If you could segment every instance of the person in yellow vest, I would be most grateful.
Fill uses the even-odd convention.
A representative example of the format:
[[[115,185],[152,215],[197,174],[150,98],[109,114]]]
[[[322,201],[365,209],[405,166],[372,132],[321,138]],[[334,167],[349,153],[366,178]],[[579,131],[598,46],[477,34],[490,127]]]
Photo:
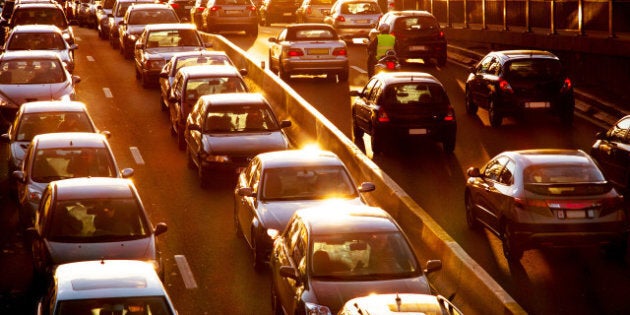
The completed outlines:
[[[368,76],[371,77],[374,73],[374,67],[377,61],[381,58],[385,56],[388,50],[395,50],[396,39],[395,36],[389,33],[390,29],[389,25],[385,24],[380,24],[378,30],[379,34],[372,39],[368,45],[368,55],[367,66]]]

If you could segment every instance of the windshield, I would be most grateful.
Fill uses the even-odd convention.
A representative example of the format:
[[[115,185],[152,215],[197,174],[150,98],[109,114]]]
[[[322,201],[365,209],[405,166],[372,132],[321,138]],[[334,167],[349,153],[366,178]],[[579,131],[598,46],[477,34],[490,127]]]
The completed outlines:
[[[174,315],[167,303],[164,297],[136,297],[108,299],[100,299],[96,298],[90,299],[72,300],[60,301],[58,310],[55,315],[95,314],[141,314],[164,315]],[[142,287],[143,278],[137,278],[133,283]],[[112,285],[111,279],[105,284]]]
[[[34,113],[24,114],[16,130],[16,141],[31,141],[34,136],[40,134],[54,132],[94,132],[95,130],[90,122],[89,118],[85,112],[74,112],[70,113],[58,112],[52,112],[48,113]]]
[[[214,55],[212,56],[194,56],[183,58],[177,60],[175,69],[174,74],[181,68],[186,66],[203,65],[232,65],[232,64],[228,57],[223,55]]]
[[[349,176],[344,168],[340,166],[319,166],[314,166],[270,169],[264,172],[262,183],[263,194],[260,199],[264,200],[316,199],[339,198],[356,198],[358,195]]]
[[[400,232],[381,233],[354,233],[313,236],[312,251],[310,269],[313,277],[346,278],[386,278],[409,277],[420,272],[417,261],[406,240]]]
[[[62,50],[66,49],[65,41],[60,34],[54,33],[18,33],[10,37],[7,50]]]
[[[55,180],[78,177],[117,177],[117,171],[113,159],[106,148],[91,148],[69,147],[67,148],[40,149],[36,152],[32,166],[31,173],[32,180],[39,183],[46,183]]]
[[[251,106],[246,105],[238,107],[232,106],[225,108],[212,108],[212,111],[207,113],[207,116],[203,130],[213,133],[238,132],[267,131],[274,131],[279,129],[278,124],[272,112],[269,108],[260,106]]]
[[[11,60],[0,63],[0,84],[46,84],[63,83],[66,79],[66,75],[62,64],[57,60]]]

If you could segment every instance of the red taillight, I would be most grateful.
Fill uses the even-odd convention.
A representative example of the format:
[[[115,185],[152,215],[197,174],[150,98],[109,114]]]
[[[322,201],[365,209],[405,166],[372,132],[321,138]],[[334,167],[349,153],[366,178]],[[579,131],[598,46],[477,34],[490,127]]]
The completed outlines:
[[[345,22],[345,17],[343,16],[337,16],[336,21],[339,22]]]
[[[212,6],[210,9],[211,12],[215,12],[221,9],[221,7],[219,6]]]
[[[506,80],[502,79],[500,79],[499,82],[499,87],[502,91],[506,92],[513,93],[513,90],[511,86]]]
[[[306,10],[306,14],[309,15],[313,14],[312,13],[312,9],[309,5]]]
[[[440,39],[440,40],[444,38],[445,36],[443,31],[439,31],[438,35],[438,39]]]
[[[304,54],[302,50],[298,49],[291,49],[287,51],[287,55],[290,57],[296,57],[303,56]]]
[[[179,4],[175,3],[172,3],[171,6],[173,9],[178,9],[179,8]]]
[[[446,115],[443,120],[446,121],[454,121],[455,119],[455,115],[453,107],[449,105],[448,107],[448,111]]]
[[[203,12],[205,9],[205,7],[199,7],[195,10],[199,12]]]
[[[247,10],[255,12],[256,11],[256,7],[254,6],[249,6],[248,5]]]
[[[571,81],[568,77],[564,79],[564,81],[562,89],[563,91],[567,91],[571,89],[572,87],[572,83]]]
[[[395,69],[396,63],[392,61],[386,61],[385,64],[387,69],[391,70]]]
[[[335,48],[332,53],[333,56],[347,56],[347,50],[344,48]]]
[[[390,120],[387,114],[384,110],[383,111],[382,109],[377,112],[377,118],[378,122],[383,123],[389,122]]]

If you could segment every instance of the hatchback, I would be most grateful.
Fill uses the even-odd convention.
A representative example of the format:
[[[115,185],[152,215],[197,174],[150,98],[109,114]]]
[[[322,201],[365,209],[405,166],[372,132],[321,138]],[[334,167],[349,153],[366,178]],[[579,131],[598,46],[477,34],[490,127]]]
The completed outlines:
[[[590,153],[593,158],[597,161],[607,179],[612,183],[623,193],[626,198],[630,198],[630,114],[618,120],[614,125],[604,132],[598,132],[596,136],[596,140],[592,146]]]
[[[345,302],[353,298],[370,294],[395,292],[428,294],[432,293],[426,274],[441,268],[442,264],[440,260],[429,260],[423,270],[415,255],[406,235],[392,217],[384,209],[362,205],[332,204],[331,205],[297,210],[292,216],[282,234],[275,239],[272,252],[270,256],[272,306],[274,314],[336,314],[342,307]]]
[[[504,256],[511,262],[521,260],[524,250],[545,246],[563,246],[608,245],[613,253],[625,252],[628,229],[628,222],[623,198],[606,179],[593,159],[581,150],[555,149],[539,149],[537,150],[507,151],[494,157],[481,168],[474,167],[468,168],[465,195],[466,220],[470,229],[484,226],[502,240]]]
[[[268,26],[273,23],[285,22],[288,23],[294,23],[296,20],[296,9],[301,5],[301,0],[264,0],[259,7],[259,24],[262,26]]]
[[[139,315],[149,314],[176,315],[176,311],[164,285],[154,270],[151,264],[143,261],[129,260],[95,260],[62,264],[55,269],[50,287],[47,292],[37,303],[37,315],[95,314],[116,314]]]
[[[463,313],[447,299],[443,296],[439,295],[399,293],[391,293],[387,294],[374,294],[367,296],[354,298],[346,302],[343,307],[336,315],[362,315],[366,314],[391,315],[431,314],[436,315],[463,315]]]
[[[269,103],[260,93],[221,93],[200,96],[186,120],[185,139],[187,144],[186,148],[189,167],[197,169],[202,188],[206,185],[213,172],[225,171],[238,172],[247,165],[248,161],[258,154],[269,151],[284,150],[289,147],[288,138],[282,129],[291,126],[290,121],[278,121]]]
[[[349,94],[356,97],[352,104],[353,140],[360,147],[364,147],[364,135],[369,134],[372,153],[379,153],[383,151],[386,143],[406,143],[410,140],[418,138],[429,138],[442,143],[443,150],[448,153],[452,153],[455,147],[457,126],[455,114],[444,87],[438,79],[427,73],[419,72],[381,72],[370,79],[361,91],[354,90]]]
[[[382,15],[381,9],[376,0],[337,0],[331,9],[328,15],[324,18],[324,22],[333,26],[341,38],[348,41],[354,38],[367,38],[371,29],[375,28]]]
[[[165,223],[159,223],[154,227],[132,180],[118,178],[88,177],[59,180],[49,183],[42,195],[42,201],[38,210],[34,227],[28,228],[27,233],[30,239],[34,268],[37,277],[49,277],[57,265],[73,262],[103,259],[122,259],[141,260],[151,263],[160,278],[164,279],[165,272],[157,237],[168,230]]]
[[[323,23],[325,18],[329,13],[332,6],[336,0],[303,0],[300,6],[296,11],[296,15],[297,23]]]
[[[7,51],[32,50],[46,50],[58,53],[67,70],[72,73],[75,67],[74,56],[74,50],[78,49],[78,44],[68,44],[63,38],[62,31],[57,27],[53,25],[47,25],[36,24],[32,25],[21,25],[14,27],[8,35],[2,50]]]
[[[144,30],[145,26],[149,24],[178,23],[181,21],[172,7],[162,4],[132,4],[127,10],[119,26],[118,35],[119,33],[119,45],[120,51],[126,59],[132,59],[135,42],[139,36]]]
[[[258,18],[257,9],[251,0],[208,0],[204,9],[200,16],[203,23],[203,30],[207,32],[214,33],[225,31],[239,31],[244,30],[248,36],[256,37],[258,33]]]
[[[487,109],[491,126],[496,127],[501,125],[504,116],[521,116],[528,111],[551,111],[558,115],[563,123],[570,125],[573,121],[575,103],[572,83],[558,57],[550,52],[535,50],[509,50],[491,52],[481,59],[479,63],[471,68],[465,85],[465,100],[466,112],[470,115],[476,115],[478,107]]]
[[[304,150],[285,150],[258,154],[239,175],[234,194],[234,220],[237,232],[244,237],[253,254],[255,268],[260,269],[268,260],[274,237],[284,230],[288,221],[296,210],[301,207],[320,205],[335,202],[354,204],[361,204],[365,202],[361,194],[375,190],[374,183],[364,182],[357,188],[345,165],[333,152],[306,149]]]

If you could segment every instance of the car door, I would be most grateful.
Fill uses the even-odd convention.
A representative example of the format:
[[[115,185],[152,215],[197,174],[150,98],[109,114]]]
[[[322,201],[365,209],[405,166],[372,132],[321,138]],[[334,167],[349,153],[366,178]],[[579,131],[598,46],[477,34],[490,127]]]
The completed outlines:
[[[280,303],[284,309],[286,314],[295,314],[301,300],[301,293],[303,292],[305,277],[305,258],[308,247],[307,234],[306,229],[299,220],[294,220],[283,237],[282,252],[279,256],[273,258],[278,260],[276,266],[291,266],[295,271],[297,275],[297,279],[275,275],[276,289]]]
[[[498,62],[494,56],[490,55],[485,57],[474,69],[468,81],[468,85],[473,102],[479,107],[488,108],[488,96],[490,95],[491,83],[492,81],[496,81],[496,74],[492,75],[489,72],[492,66],[496,67]]]
[[[627,188],[630,181],[630,175],[628,174],[630,167],[630,116],[622,119],[607,131],[605,136],[601,137],[592,153],[606,177],[610,181],[619,187]]]
[[[269,59],[270,64],[269,66],[279,70],[280,66],[280,61],[282,56],[283,44],[286,39],[287,30],[285,27],[280,33],[276,39],[276,41],[270,43],[269,53],[270,61]]]
[[[500,205],[501,195],[503,191],[502,183],[500,183],[501,174],[508,160],[508,158],[504,156],[499,156],[489,161],[483,168],[481,180],[476,182],[476,184],[473,189],[475,203],[480,212],[476,215],[479,219],[488,225],[493,229],[496,229],[498,211],[497,206]]]
[[[368,132],[371,128],[372,114],[372,105],[370,100],[371,98],[372,92],[377,84],[379,83],[378,79],[373,78],[367,83],[361,92],[361,95],[355,99],[353,106],[353,111],[352,113],[355,125],[364,131]]]
[[[239,201],[238,208],[239,223],[242,232],[249,244],[252,245],[252,239],[256,236],[252,234],[251,224],[257,219],[258,191],[261,173],[260,165],[255,158],[243,174],[245,174],[243,183],[244,187],[251,187],[255,193],[251,196],[241,196]]]

